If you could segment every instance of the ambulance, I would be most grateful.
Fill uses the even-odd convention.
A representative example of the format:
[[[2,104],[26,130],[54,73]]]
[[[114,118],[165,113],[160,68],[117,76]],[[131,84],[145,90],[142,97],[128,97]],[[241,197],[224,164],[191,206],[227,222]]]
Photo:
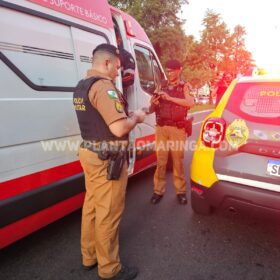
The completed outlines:
[[[117,46],[114,24],[118,27],[121,34],[124,48],[132,54],[136,62],[134,82],[125,92],[131,110],[148,106],[151,94],[164,76],[159,60],[145,32],[136,20],[127,14],[109,5],[106,0],[16,0],[4,1],[0,0],[0,111],[1,125],[0,148],[0,249],[80,208],[84,198],[84,178],[77,154],[81,138],[72,102],[73,90],[79,80],[83,78],[90,67],[92,50],[101,43],[109,43]],[[129,167],[129,176],[133,175],[156,164],[154,145],[155,115],[148,115],[144,123],[138,125],[130,134]],[[120,76],[115,85],[123,92]]]

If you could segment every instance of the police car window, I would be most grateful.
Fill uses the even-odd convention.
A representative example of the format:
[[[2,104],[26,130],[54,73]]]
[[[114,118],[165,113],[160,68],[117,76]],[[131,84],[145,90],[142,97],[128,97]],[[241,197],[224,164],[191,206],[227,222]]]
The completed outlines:
[[[231,111],[249,120],[265,123],[269,123],[273,124],[279,122],[280,114],[280,83],[244,83],[238,84],[232,93],[228,103],[227,108]]]
[[[139,74],[140,82],[141,86],[145,91],[149,93],[153,93],[156,87],[156,84],[154,74],[152,58],[150,51],[144,48],[137,46],[135,48],[136,61]]]

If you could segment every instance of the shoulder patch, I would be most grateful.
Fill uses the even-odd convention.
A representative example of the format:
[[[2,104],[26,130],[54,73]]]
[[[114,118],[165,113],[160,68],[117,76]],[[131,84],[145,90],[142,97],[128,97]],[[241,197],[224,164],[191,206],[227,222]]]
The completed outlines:
[[[124,109],[122,103],[118,100],[116,100],[115,103],[115,107],[117,112],[122,113],[124,112]]]
[[[116,91],[114,90],[108,90],[107,93],[109,97],[109,98],[114,99],[118,99],[118,95]]]

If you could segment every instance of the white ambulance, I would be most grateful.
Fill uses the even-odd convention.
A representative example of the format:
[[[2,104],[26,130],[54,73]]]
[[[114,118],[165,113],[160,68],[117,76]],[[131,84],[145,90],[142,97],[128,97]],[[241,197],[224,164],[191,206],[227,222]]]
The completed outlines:
[[[116,45],[116,40],[113,21],[117,24],[122,36],[124,46],[133,56],[136,62],[135,81],[126,92],[130,110],[149,106],[150,95],[164,75],[160,63],[149,39],[137,21],[125,13],[109,5],[106,0],[18,0],[0,1],[0,113],[1,123],[0,146],[0,249],[81,207],[84,196],[83,176],[77,153],[81,139],[72,101],[73,90],[78,81],[85,76],[86,72],[91,66],[91,52],[99,43],[110,43]],[[149,115],[143,124],[138,125],[130,135],[131,144],[129,174],[133,175],[155,164],[156,159],[153,149],[155,120],[153,115]],[[121,77],[116,86],[122,91]]]

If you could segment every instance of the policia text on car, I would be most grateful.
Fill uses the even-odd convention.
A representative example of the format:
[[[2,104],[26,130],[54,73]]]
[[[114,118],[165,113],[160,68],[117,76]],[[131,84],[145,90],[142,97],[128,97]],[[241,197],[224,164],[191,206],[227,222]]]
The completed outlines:
[[[180,204],[187,204],[186,191],[186,182],[184,174],[183,162],[185,141],[186,141],[186,131],[190,133],[191,123],[186,120],[187,110],[194,105],[194,99],[189,94],[189,88],[187,83],[180,81],[180,76],[182,69],[180,62],[176,60],[169,60],[166,64],[166,70],[168,81],[166,86],[162,86],[160,91],[155,94],[151,99],[151,104],[149,109],[149,113],[156,112],[156,143],[157,167],[154,176],[154,192],[150,202],[154,204],[159,202],[163,196],[165,191],[166,177],[166,169],[169,151],[171,153],[173,162],[173,179],[176,190],[177,197]]]
[[[120,261],[119,254],[119,224],[123,212],[126,186],[127,182],[127,172],[126,149],[128,145],[128,132],[134,128],[136,124],[144,121],[145,112],[138,110],[132,112],[128,118],[126,107],[126,102],[114,84],[120,65],[119,51],[115,46],[108,44],[102,44],[94,48],[92,66],[85,78],[79,82],[74,93],[73,100],[83,141],[79,151],[80,161],[84,171],[85,177],[86,193],[83,207],[81,235],[81,249],[83,260],[83,266],[88,269],[93,268],[98,264],[98,274],[100,279],[134,279],[137,274],[137,269],[123,266]]]

